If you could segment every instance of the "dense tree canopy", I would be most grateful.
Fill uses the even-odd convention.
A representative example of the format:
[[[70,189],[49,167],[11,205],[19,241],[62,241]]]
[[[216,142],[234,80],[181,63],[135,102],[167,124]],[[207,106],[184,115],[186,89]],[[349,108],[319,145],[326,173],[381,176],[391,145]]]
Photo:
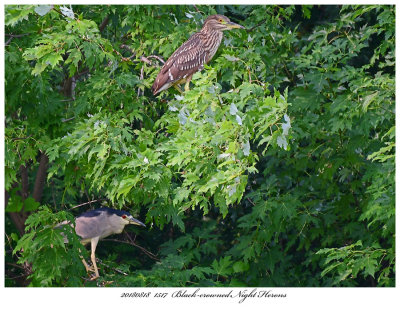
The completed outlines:
[[[393,6],[144,6],[61,6],[57,5],[17,6],[5,6],[5,102],[6,286],[281,286],[394,286],[395,234],[394,148],[395,138],[395,15]],[[199,30],[206,17],[214,13],[224,14],[247,29],[227,32],[216,55],[204,70],[194,75],[190,90],[182,94],[172,88],[154,97],[150,88],[162,64],[190,35]],[[78,252],[85,252],[73,230],[65,231],[70,243],[66,244],[55,224],[102,205],[127,210],[146,224],[148,228],[127,227],[124,234],[100,241],[97,252],[101,277],[96,281],[89,281]]]

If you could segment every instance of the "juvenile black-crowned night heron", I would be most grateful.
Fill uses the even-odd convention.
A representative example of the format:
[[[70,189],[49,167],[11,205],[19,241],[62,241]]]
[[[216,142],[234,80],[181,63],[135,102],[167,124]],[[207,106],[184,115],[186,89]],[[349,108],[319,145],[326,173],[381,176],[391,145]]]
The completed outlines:
[[[106,207],[88,211],[75,218],[75,228],[76,234],[82,238],[80,243],[85,244],[91,243],[91,260],[93,265],[93,269],[89,267],[85,260],[82,259],[84,265],[87,271],[94,271],[95,275],[92,279],[98,278],[99,274],[95,257],[95,251],[99,240],[113,234],[117,234],[121,233],[126,225],[131,224],[144,226],[146,225],[132,216],[132,215],[125,211],[117,210]]]
[[[154,95],[172,86],[176,88],[181,92],[180,88],[176,85],[186,82],[185,87],[186,92],[189,88],[189,84],[194,73],[201,71],[204,67],[214,56],[223,38],[223,31],[238,28],[244,29],[244,27],[232,22],[226,17],[222,15],[210,15],[205,21],[201,30],[193,35],[175,51],[165,63],[158,74],[154,83],[152,89]]]

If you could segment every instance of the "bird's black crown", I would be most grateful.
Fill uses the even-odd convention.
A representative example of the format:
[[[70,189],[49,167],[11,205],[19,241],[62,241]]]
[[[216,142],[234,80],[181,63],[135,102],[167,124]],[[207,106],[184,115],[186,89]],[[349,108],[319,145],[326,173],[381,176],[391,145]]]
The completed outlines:
[[[130,216],[130,213],[125,211],[114,209],[107,207],[102,207],[102,208],[91,210],[81,214],[79,217],[94,217],[99,216],[102,212],[106,211],[109,214],[115,214],[119,216],[124,216],[122,215]]]

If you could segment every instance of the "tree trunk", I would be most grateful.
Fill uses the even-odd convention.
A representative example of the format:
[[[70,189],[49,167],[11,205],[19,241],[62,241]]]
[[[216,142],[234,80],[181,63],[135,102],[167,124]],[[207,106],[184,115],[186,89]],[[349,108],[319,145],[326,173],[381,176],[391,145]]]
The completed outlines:
[[[43,152],[41,154],[40,161],[38,169],[36,176],[34,188],[33,193],[33,197],[35,201],[40,202],[42,195],[47,173],[48,164],[49,160],[47,155]]]

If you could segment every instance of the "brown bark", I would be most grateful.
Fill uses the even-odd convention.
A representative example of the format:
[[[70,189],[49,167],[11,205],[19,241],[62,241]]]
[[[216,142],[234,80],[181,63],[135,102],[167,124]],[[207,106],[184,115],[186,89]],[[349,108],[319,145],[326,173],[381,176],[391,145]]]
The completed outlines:
[[[69,77],[65,79],[63,83],[62,91],[61,91],[63,95],[67,97],[71,97],[72,82],[73,82],[72,78],[70,77]]]
[[[8,213],[10,217],[18,231],[21,236],[24,234],[25,230],[25,220],[24,216],[20,213],[12,212],[10,212]]]
[[[39,166],[36,175],[35,182],[32,195],[34,199],[38,202],[41,200],[46,178],[47,171],[49,160],[47,156],[44,152],[41,152]],[[10,212],[8,213],[10,217],[18,231],[21,236],[25,233],[25,223],[28,213],[22,209],[20,212]],[[28,170],[26,166],[22,165],[20,168],[21,180],[21,190],[19,193],[24,201],[29,195],[28,176]],[[30,275],[32,271],[32,266],[28,263],[24,263],[24,274],[25,275],[21,276],[21,280],[25,280]],[[7,207],[8,202],[10,197],[8,192],[6,190],[5,195],[5,206]]]
[[[109,16],[107,15],[102,22],[99,27],[99,31],[102,32],[103,32],[103,31],[109,22]]]
[[[25,221],[27,217],[27,214],[22,210],[19,212],[8,212],[9,216],[14,224],[18,231],[21,236],[24,234],[25,230]],[[24,200],[29,194],[28,185],[28,176],[27,169],[23,164],[20,168],[21,180],[21,191],[19,191],[19,193]],[[10,198],[10,196],[9,192],[5,190],[5,207],[6,209]],[[16,189],[14,188],[19,184],[15,183],[12,185],[12,189]]]
[[[23,199],[23,200],[27,198],[29,194],[29,190],[28,175],[28,169],[26,165],[22,165],[20,166],[21,182],[21,196]]]
[[[35,201],[40,202],[42,195],[47,173],[48,164],[49,160],[47,155],[43,152],[41,154],[40,161],[38,169],[36,176],[33,192],[33,197]]]

